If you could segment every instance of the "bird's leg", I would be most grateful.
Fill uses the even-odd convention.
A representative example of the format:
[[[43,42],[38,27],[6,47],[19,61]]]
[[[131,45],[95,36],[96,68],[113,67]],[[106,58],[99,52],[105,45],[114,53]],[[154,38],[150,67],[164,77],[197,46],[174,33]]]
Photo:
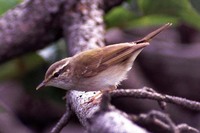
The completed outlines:
[[[95,96],[94,94],[93,98],[92,96],[90,100],[89,98],[89,102],[88,100],[87,103],[91,103],[92,101],[93,104],[97,104],[100,103],[102,95],[106,93],[109,93],[116,89],[116,86],[111,86],[107,89],[103,89],[97,92]]]
[[[90,100],[86,102],[88,103],[97,104],[101,101],[101,97],[103,93],[101,92],[103,91],[97,91],[97,93],[89,99]]]

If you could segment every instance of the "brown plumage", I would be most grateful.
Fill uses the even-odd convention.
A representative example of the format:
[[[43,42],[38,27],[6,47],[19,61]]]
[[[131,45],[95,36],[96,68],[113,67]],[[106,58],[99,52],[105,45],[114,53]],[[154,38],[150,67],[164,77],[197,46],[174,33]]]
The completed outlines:
[[[142,39],[134,42],[117,44],[94,49],[82,52],[72,57],[66,58],[53,64],[47,71],[44,80],[37,88],[38,89],[44,86],[53,86],[61,88],[66,90],[73,89],[83,91],[101,90],[108,89],[113,86],[116,87],[120,82],[126,78],[127,73],[131,68],[134,61],[137,56],[142,50],[145,46],[149,45],[149,40],[165,29],[171,25],[169,23],[149,34]]]

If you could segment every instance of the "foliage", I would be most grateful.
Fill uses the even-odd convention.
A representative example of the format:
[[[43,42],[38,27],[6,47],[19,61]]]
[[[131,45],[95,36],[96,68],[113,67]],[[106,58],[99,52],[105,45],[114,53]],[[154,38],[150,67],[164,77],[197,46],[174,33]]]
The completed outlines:
[[[0,0],[0,15],[1,15],[6,11],[9,9],[10,9],[17,5],[17,4],[21,2],[21,0]]]
[[[200,16],[198,12],[196,11],[200,11],[200,7],[197,1],[192,0],[194,1],[190,2],[189,0],[174,1],[174,0],[163,1],[159,0],[131,0],[133,1],[129,1],[129,4],[125,4],[121,6],[114,9],[107,14],[105,18],[107,23],[109,27],[119,27],[126,28],[142,26],[155,25],[171,22],[175,24],[185,23],[194,27],[200,29]],[[194,4],[195,6],[192,5]]]

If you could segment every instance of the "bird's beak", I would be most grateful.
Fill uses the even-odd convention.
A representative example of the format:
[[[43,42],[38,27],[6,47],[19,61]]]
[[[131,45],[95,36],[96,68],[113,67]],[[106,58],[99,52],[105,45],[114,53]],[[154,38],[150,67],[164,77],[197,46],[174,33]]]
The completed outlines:
[[[137,43],[136,46],[137,46],[136,49],[141,49],[151,44],[148,42],[143,42],[141,43]]]
[[[43,82],[38,85],[36,89],[37,90],[38,90],[46,86],[46,82],[43,81]]]

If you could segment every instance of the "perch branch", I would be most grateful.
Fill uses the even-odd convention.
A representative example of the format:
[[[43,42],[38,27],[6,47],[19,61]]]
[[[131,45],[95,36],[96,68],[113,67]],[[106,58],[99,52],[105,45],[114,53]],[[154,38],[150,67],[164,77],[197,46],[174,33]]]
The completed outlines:
[[[121,132],[132,133],[132,131],[137,131],[137,133],[147,133],[147,131],[132,122],[127,114],[117,109],[108,102],[106,102],[106,99],[102,100],[106,103],[88,103],[89,100],[96,95],[97,91],[91,92],[90,92],[70,91],[67,96],[67,100],[70,100],[70,104],[75,112],[79,119],[82,124],[86,128],[88,132],[95,133],[102,133],[107,132],[105,133]],[[106,105],[101,105],[104,104]]]

